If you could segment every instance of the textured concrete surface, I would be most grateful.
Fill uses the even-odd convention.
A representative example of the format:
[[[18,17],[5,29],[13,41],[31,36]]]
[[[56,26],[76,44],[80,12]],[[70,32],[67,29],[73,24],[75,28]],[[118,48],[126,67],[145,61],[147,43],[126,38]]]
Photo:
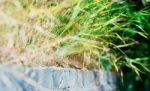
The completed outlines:
[[[102,71],[92,70],[94,71],[84,71],[75,69],[63,68],[49,67],[51,68],[45,67],[40,67],[28,68],[24,69],[20,67],[8,66],[2,66],[4,67],[0,67],[0,91],[116,91],[116,77],[114,73]]]

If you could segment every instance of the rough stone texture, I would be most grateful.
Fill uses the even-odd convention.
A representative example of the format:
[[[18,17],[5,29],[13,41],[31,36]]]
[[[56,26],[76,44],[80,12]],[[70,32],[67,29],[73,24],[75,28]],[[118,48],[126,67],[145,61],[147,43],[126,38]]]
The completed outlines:
[[[102,71],[95,71],[97,70],[89,71],[84,71],[75,69],[63,68],[49,67],[51,68],[45,67],[39,67],[31,68],[27,68],[24,70],[19,70],[22,68],[16,67],[11,67],[6,66],[4,67],[0,67],[0,91],[116,91],[116,76],[114,73]]]

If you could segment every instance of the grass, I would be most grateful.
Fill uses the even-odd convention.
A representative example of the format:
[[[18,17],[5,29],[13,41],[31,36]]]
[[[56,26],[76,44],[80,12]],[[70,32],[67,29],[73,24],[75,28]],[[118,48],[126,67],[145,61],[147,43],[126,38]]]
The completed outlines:
[[[138,75],[142,68],[143,69],[148,71],[146,64],[142,63],[144,59],[145,60],[149,60],[149,57],[139,57],[133,58],[128,55],[130,48],[141,43],[133,37],[137,35],[145,39],[149,39],[149,32],[145,31],[143,25],[142,19],[144,19],[150,15],[148,9],[144,9],[133,13],[132,14],[130,10],[131,6],[126,4],[119,4],[115,3],[110,0],[49,0],[14,0],[16,1],[8,0],[0,0],[0,38],[1,38],[0,43],[0,62],[6,64],[14,63],[21,64],[30,65],[53,66],[53,65],[57,66],[78,68],[85,69],[100,69],[120,71],[122,67],[126,66],[134,70]]]

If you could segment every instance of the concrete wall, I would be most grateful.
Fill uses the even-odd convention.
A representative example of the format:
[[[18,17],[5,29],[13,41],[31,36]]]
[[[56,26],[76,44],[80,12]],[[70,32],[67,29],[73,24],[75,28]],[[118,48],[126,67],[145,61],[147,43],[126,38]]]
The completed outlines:
[[[27,68],[23,70],[20,70],[23,68],[11,66],[5,66],[1,67],[0,68],[0,91],[116,91],[116,76],[114,73],[102,71],[92,70],[94,71],[85,71],[74,69],[65,68],[47,67],[43,67]]]

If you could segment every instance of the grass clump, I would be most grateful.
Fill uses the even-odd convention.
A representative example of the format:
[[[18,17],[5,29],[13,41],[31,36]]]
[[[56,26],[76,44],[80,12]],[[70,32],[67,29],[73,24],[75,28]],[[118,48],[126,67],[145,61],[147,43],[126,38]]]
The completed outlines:
[[[5,0],[0,2],[0,4],[5,4],[0,7],[0,13],[2,20],[0,23],[0,38],[1,36],[0,45],[3,46],[7,46],[9,50],[16,50],[11,54],[16,54],[15,57],[7,58],[7,62],[11,60],[15,60],[22,61],[28,64],[34,65],[35,64],[54,65],[66,67],[84,68],[89,69],[98,68],[102,68],[106,70],[112,70],[120,71],[122,67],[127,66],[132,69],[139,75],[140,68],[147,70],[146,66],[141,62],[144,60],[149,60],[148,56],[144,57],[133,57],[129,55],[132,47],[136,45],[140,44],[139,40],[134,37],[139,36],[145,39],[149,39],[149,32],[144,30],[145,25],[143,21],[144,20],[149,18],[149,13],[148,9],[144,9],[136,12],[131,12],[132,6],[124,4],[119,4],[114,2],[110,0],[54,0],[50,1],[44,0],[45,1],[37,0],[17,0],[15,1]]]

